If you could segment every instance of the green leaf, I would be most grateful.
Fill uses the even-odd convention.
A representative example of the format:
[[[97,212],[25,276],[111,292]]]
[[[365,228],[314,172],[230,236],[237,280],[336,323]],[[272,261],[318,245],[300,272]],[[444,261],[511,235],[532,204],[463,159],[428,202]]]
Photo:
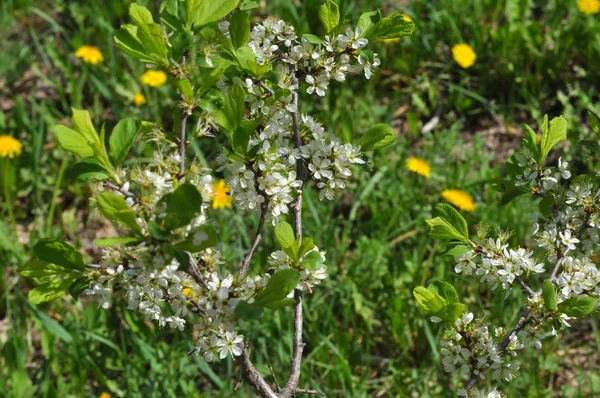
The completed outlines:
[[[27,262],[26,264],[19,268],[19,274],[27,278],[47,280],[50,279],[61,279],[78,277],[78,273],[73,270],[35,258]]]
[[[320,44],[324,42],[324,40],[313,34],[303,34],[303,38],[310,43],[315,44]]]
[[[35,304],[39,304],[45,302],[51,301],[59,298],[65,295],[69,287],[75,280],[75,278],[67,278],[50,281],[51,282],[40,285],[33,289],[29,291],[28,297],[31,302]]]
[[[175,34],[171,42],[171,50],[172,58],[176,60],[181,60],[185,52],[189,50],[193,46],[194,42],[194,36],[191,32],[187,30],[183,30]]]
[[[463,255],[463,254],[472,250],[469,246],[461,244],[454,244],[456,245],[452,245],[452,247],[442,254],[445,256],[446,255],[457,257]]]
[[[528,191],[520,188],[514,188],[504,192],[500,200],[500,205],[504,206],[505,205],[506,205],[516,198],[524,194],[528,193]]]
[[[468,230],[466,222],[459,212],[451,206],[446,204],[438,204],[435,209],[435,212],[440,215],[425,222],[431,227],[430,236],[439,239],[459,240],[466,243],[469,243]]]
[[[202,198],[196,187],[188,182],[179,186],[171,195],[168,200],[166,214],[166,216],[163,223],[166,229],[171,230],[188,225],[196,216],[200,210],[202,203]]]
[[[137,37],[137,27],[133,25],[123,25],[119,30],[115,32],[114,39],[118,47],[126,54],[142,62],[149,64],[154,64],[158,65],[162,63],[159,57],[148,53],[141,42]]]
[[[368,130],[359,140],[358,144],[363,152],[382,148],[391,144],[396,141],[396,133],[392,127],[386,124],[378,124]]]
[[[439,311],[430,315],[436,316],[447,322],[454,324],[459,317],[466,312],[466,305],[458,302],[454,302],[446,305]]]
[[[115,237],[113,238],[103,238],[95,240],[95,245],[101,247],[113,246],[120,245],[126,245],[132,243],[137,243],[142,241],[139,237]]]
[[[128,227],[133,231],[138,233],[142,232],[136,220],[136,214],[127,204],[124,198],[111,192],[101,192],[97,198],[97,206],[106,218]]]
[[[190,101],[190,102],[194,100],[194,94],[190,81],[186,79],[177,79],[176,81],[176,85],[179,91],[183,96],[185,100]]]
[[[74,165],[69,174],[73,178],[79,181],[97,180],[102,181],[111,178],[110,174],[104,167],[101,163],[94,159],[85,159],[80,162]]]
[[[585,316],[591,313],[595,308],[596,304],[596,300],[590,297],[585,297],[581,298],[574,298],[566,300],[558,305],[558,311],[565,314],[568,316],[577,318]]]
[[[600,120],[597,115],[596,116],[593,112],[588,110],[588,113],[589,117],[588,122],[593,132],[599,137],[600,137]]]
[[[224,59],[220,59],[213,61],[214,67],[208,75],[204,76],[196,93],[196,97],[203,97],[210,91],[221,78],[229,66],[233,65],[233,62]]]
[[[100,142],[98,134],[95,129],[92,122],[89,112],[85,110],[80,110],[72,107],[74,127],[77,132],[86,139],[89,145],[96,150],[104,145]]]
[[[62,148],[82,158],[89,158],[94,156],[94,150],[85,138],[76,131],[69,128],[63,125],[56,125],[54,128],[54,132],[59,143]]]
[[[68,269],[83,270],[85,269],[85,265],[82,256],[75,248],[60,240],[52,238],[44,238],[36,243],[33,248],[33,255],[37,258],[46,262],[58,265]]]
[[[435,291],[431,291],[422,286],[418,286],[413,290],[413,294],[420,308],[427,314],[435,313],[439,311],[447,304],[443,297],[442,297]]]
[[[116,165],[122,164],[130,150],[141,128],[141,122],[139,119],[127,118],[119,121],[113,130],[109,140],[110,151],[109,155],[112,162]]]
[[[238,63],[241,69],[255,77],[260,78],[267,72],[272,68],[271,64],[260,65],[256,63],[256,56],[252,49],[246,45],[237,49],[235,55]]]
[[[522,125],[525,135],[523,142],[523,146],[531,152],[532,156],[536,161],[540,162],[540,149],[538,143],[538,137],[536,133],[528,125],[524,124]]]
[[[237,127],[233,134],[232,141],[232,148],[235,152],[246,155],[250,139],[250,135],[248,131],[241,127]]]
[[[170,12],[166,9],[163,9],[160,14],[160,18],[163,24],[164,24],[174,31],[179,32],[183,31],[185,28],[184,24],[175,14]],[[165,4],[167,3],[162,3]]]
[[[312,238],[308,237],[304,237],[302,240],[302,243],[298,251],[298,256],[302,256],[307,253],[311,250],[316,247]]]
[[[543,161],[546,157],[551,149],[557,144],[562,141],[566,139],[567,135],[567,122],[564,117],[560,116],[552,119],[549,124],[549,127],[542,129],[541,146],[541,160]],[[547,123],[547,114],[544,120],[544,127]]]
[[[302,261],[302,267],[309,270],[316,270],[322,267],[323,265],[323,261],[321,255],[318,251],[312,251],[305,256]]]
[[[165,39],[160,25],[154,23],[152,13],[144,7],[134,3],[130,5],[129,14],[132,19],[138,28],[135,32],[136,37],[143,46],[146,53],[154,57],[164,65],[168,64],[167,56],[168,52]]]
[[[380,40],[396,38],[412,34],[415,26],[413,22],[406,19],[398,12],[394,12],[376,23],[369,26],[364,33],[363,37],[367,38],[369,40]]]
[[[236,83],[229,88],[228,96],[226,98],[224,105],[223,111],[229,123],[233,129],[237,129],[239,127],[245,113],[245,99],[246,93],[244,89],[241,85]]]
[[[264,312],[263,308],[247,302],[242,300],[238,302],[238,304],[235,309],[235,314],[238,318],[246,320],[252,320],[260,318]]]
[[[188,24],[197,27],[221,20],[236,8],[239,3],[239,0],[222,0],[218,1],[214,0],[186,0],[187,6]]]
[[[429,285],[428,290],[437,292],[447,303],[458,303],[459,301],[458,295],[454,287],[450,283],[443,281],[438,281],[433,282]]]
[[[340,18],[340,13],[339,8],[335,1],[327,0],[319,9],[318,15],[324,27],[326,35],[330,32],[338,25]]]
[[[159,241],[166,241],[173,237],[173,234],[169,231],[165,231],[161,225],[157,222],[151,219],[148,223],[148,228],[151,237]]]
[[[189,233],[187,237],[182,242],[174,244],[173,247],[176,250],[182,250],[192,252],[198,252],[214,246],[219,243],[219,239],[216,230],[210,226],[204,225]]]
[[[80,297],[80,296],[89,286],[90,281],[89,280],[86,276],[82,276],[80,277],[74,281],[68,289],[69,294],[76,300]]]
[[[250,0],[246,0],[240,5],[240,9],[243,10],[248,10],[258,8],[260,7],[260,4],[258,2]]]
[[[372,18],[379,15],[379,11],[373,11],[371,12],[366,12],[362,14],[359,18],[357,25],[357,27],[363,28],[363,32],[367,32],[369,28],[374,25]]]
[[[294,232],[292,227],[288,222],[282,221],[275,226],[274,230],[276,239],[282,249],[287,248],[291,246],[295,243],[295,239]]]
[[[131,3],[129,10],[129,15],[136,25],[150,24],[154,23],[152,15],[150,11],[145,7],[139,5],[135,3]]]
[[[199,33],[200,37],[212,45],[220,45],[224,53],[220,54],[225,58],[215,57],[211,58],[211,60],[216,61],[224,59],[231,61],[236,60],[236,51],[230,39],[220,30],[219,26],[216,22],[208,25],[202,28]],[[205,55],[195,61],[199,66],[203,67],[210,66],[206,63]]]
[[[235,49],[236,49],[247,44],[250,39],[250,17],[248,13],[240,10],[237,10],[232,16],[230,21],[229,30],[231,38],[231,41]]]
[[[448,204],[444,203],[439,203],[434,208],[433,214],[442,218],[448,221],[452,226],[458,230],[461,235],[468,239],[469,235],[468,226],[466,221],[460,213],[452,206]]]
[[[557,311],[557,295],[556,290],[552,282],[548,279],[544,281],[542,287],[542,291],[544,302],[544,306],[547,311],[552,312]]]
[[[341,122],[341,133],[339,137],[344,144],[353,142],[352,141],[354,131],[352,117],[348,114],[343,114]]]
[[[292,298],[288,298],[277,301],[274,301],[263,304],[263,307],[269,309],[274,310],[274,311],[287,306],[292,306],[295,304],[295,300]]]
[[[287,269],[283,269],[277,270],[273,276],[269,280],[264,290],[263,290],[257,294],[254,304],[260,306],[285,299],[289,293],[293,291],[301,279],[301,275],[299,271],[295,269],[289,268]]]

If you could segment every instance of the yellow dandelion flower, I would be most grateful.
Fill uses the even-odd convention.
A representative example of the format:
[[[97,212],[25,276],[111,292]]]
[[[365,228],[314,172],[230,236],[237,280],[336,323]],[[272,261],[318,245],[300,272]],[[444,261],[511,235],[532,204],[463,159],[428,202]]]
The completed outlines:
[[[229,194],[231,189],[225,182],[225,181],[221,179],[216,182],[213,186],[212,203],[212,207],[215,209],[230,207],[232,202],[232,198]]]
[[[133,95],[133,102],[136,106],[140,106],[146,104],[147,102],[146,98],[145,97],[141,92],[138,92]]]
[[[444,190],[441,194],[444,199],[453,205],[457,207],[462,210],[470,212],[475,212],[476,206],[471,196],[467,193],[461,190],[455,189],[451,189],[449,190]]]
[[[99,395],[99,398],[111,398],[111,394],[107,392],[104,392]]]
[[[142,83],[147,85],[151,87],[158,87],[166,83],[167,79],[167,75],[165,72],[158,70],[148,70],[143,74],[141,79]]]
[[[11,136],[5,135],[0,135],[0,158],[5,158],[7,157],[12,159],[16,156],[19,156],[22,152],[22,143],[16,139]]]
[[[75,52],[75,56],[82,59],[86,63],[94,65],[103,62],[104,58],[100,50],[96,47],[88,45],[83,45]]]
[[[454,59],[461,67],[466,69],[471,67],[475,63],[476,55],[473,49],[467,44],[462,43],[456,45],[452,47],[452,54]]]
[[[588,15],[592,15],[597,13],[600,12],[600,0],[578,0],[577,4],[578,10]]]
[[[429,178],[430,174],[431,168],[427,161],[421,158],[413,157],[407,159],[406,163],[406,167],[411,171],[424,177]]]

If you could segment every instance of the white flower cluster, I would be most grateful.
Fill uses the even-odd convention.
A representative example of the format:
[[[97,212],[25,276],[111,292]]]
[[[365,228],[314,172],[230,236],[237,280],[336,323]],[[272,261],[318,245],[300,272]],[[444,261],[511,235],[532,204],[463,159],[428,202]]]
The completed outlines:
[[[482,379],[486,378],[485,374],[491,370],[493,379],[509,381],[514,377],[514,372],[518,370],[518,365],[505,363],[499,351],[497,343],[490,334],[487,326],[479,319],[472,323],[474,317],[472,313],[466,313],[456,321],[454,328],[450,331],[443,342],[441,351],[443,364],[446,372],[453,374],[465,374],[469,372]],[[512,351],[517,347],[516,337],[507,350]]]
[[[225,268],[219,252],[211,248],[192,255],[194,263],[199,264],[200,276],[204,282],[200,283],[181,268],[179,262],[166,252],[161,245],[144,242],[130,246],[115,246],[104,249],[101,261],[101,268],[90,273],[91,284],[85,293],[96,298],[103,308],[109,308],[114,292],[118,291],[126,298],[129,309],[139,312],[148,320],[155,322],[161,327],[168,326],[183,331],[188,322],[193,322],[196,351],[208,361],[230,355],[240,356],[244,345],[244,337],[239,331],[246,324],[235,315],[235,309],[241,299],[252,304],[257,293],[265,287],[271,275],[265,274],[236,280]],[[142,227],[142,234],[148,234],[148,221],[161,219],[164,215],[162,196],[173,192],[179,165],[179,156],[172,153],[176,147],[157,152],[152,163],[144,167],[123,168],[120,176],[127,182],[118,187],[107,187],[127,199],[127,203],[138,215],[137,221]],[[254,176],[246,180],[242,172],[238,173],[238,179],[235,183],[238,189],[247,181],[265,194],[273,205],[273,212],[288,212],[280,208],[292,201],[290,189],[298,187],[294,171],[288,169],[289,162],[279,154],[272,157],[266,147],[268,140],[265,136],[264,141],[260,141],[265,149],[264,156],[257,160],[257,172],[260,176],[255,183]],[[184,239],[206,223],[206,207],[213,193],[212,177],[192,162],[185,177],[202,192],[203,204],[198,216],[188,226],[172,231],[180,239]],[[296,288],[309,291],[328,276],[324,264],[318,270],[301,269],[301,280]],[[294,265],[283,251],[272,254],[270,262],[274,271]],[[319,252],[324,263],[325,253]]]
[[[556,169],[550,168],[543,168],[539,166],[528,149],[526,149],[514,155],[517,162],[518,166],[522,168],[521,173],[516,176],[515,186],[522,187],[532,188],[540,186],[546,191],[553,190],[559,182],[560,178],[567,180],[572,176],[570,172],[567,168],[569,163],[559,158],[558,162],[558,166]]]
[[[198,254],[197,260],[203,264],[210,264],[200,272],[205,284],[199,284],[188,273],[181,271],[179,263],[175,259],[169,260],[151,247],[143,245],[105,249],[103,254],[102,269],[91,275],[94,281],[85,293],[90,296],[95,296],[103,308],[108,308],[114,291],[120,291],[126,297],[129,309],[143,314],[147,320],[156,322],[160,327],[167,326],[183,331],[189,316],[193,313],[199,313],[201,317],[194,317],[194,336],[196,340],[196,353],[201,354],[208,362],[218,357],[222,359],[228,355],[239,356],[243,345],[243,336],[238,330],[245,325],[235,316],[235,309],[240,299],[252,302],[257,292],[265,286],[269,275],[250,277],[235,284],[233,276],[227,272],[220,273],[212,270],[212,266],[221,264],[219,252],[209,249]]]
[[[299,125],[302,142],[298,148],[294,142],[293,123],[291,112],[296,112],[291,93],[266,103],[262,89],[250,79],[243,82],[238,79],[233,82],[244,86],[247,91],[246,100],[249,104],[251,112],[250,117],[262,120],[262,128],[250,137],[247,153],[253,155],[250,159],[223,153],[216,159],[221,165],[220,170],[226,169],[229,176],[226,180],[231,187],[233,198],[241,209],[256,209],[266,202],[268,211],[273,224],[278,223],[281,216],[289,213],[293,190],[301,188],[301,181],[297,179],[296,164],[299,159],[305,159],[311,177],[315,180],[320,191],[320,200],[326,199],[333,200],[337,192],[345,188],[348,180],[352,176],[351,165],[364,163],[361,157],[360,147],[342,143],[327,133],[321,124],[308,115],[302,115]],[[294,79],[284,78],[290,70],[284,66],[280,74],[283,87]]]
[[[600,274],[596,265],[590,258],[583,256],[580,258],[575,258],[571,256],[564,257],[562,272],[558,275],[557,284],[559,288],[558,301],[561,302],[571,298],[590,296],[596,298],[600,298]]]
[[[347,180],[352,173],[349,167],[353,164],[363,164],[364,162],[360,156],[360,148],[349,144],[343,144],[327,136],[324,129],[321,124],[316,122],[312,117],[303,115],[302,120],[311,139],[308,144],[300,147],[301,156],[307,160],[308,168],[320,191],[319,198],[333,200],[338,191],[345,188]]]
[[[537,260],[533,251],[524,248],[512,249],[507,246],[508,234],[502,232],[497,239],[488,238],[456,257],[455,271],[462,274],[480,276],[480,282],[489,285],[492,290],[500,286],[508,293],[515,286],[527,294],[527,307],[516,333],[507,334],[504,329],[496,328],[493,337],[483,319],[474,319],[471,313],[465,314],[449,327],[441,351],[445,370],[453,374],[466,374],[483,379],[490,371],[492,379],[510,381],[519,367],[507,359],[509,355],[515,356],[517,350],[530,345],[540,350],[542,338],[558,334],[555,328],[561,325],[568,327],[570,316],[561,311],[548,311],[541,290],[536,292],[527,286],[530,276],[547,272],[544,262]],[[538,165],[529,152],[525,151],[514,155],[520,170],[515,176],[515,186],[530,188],[532,194],[545,198],[551,196],[551,209],[547,209],[545,218],[534,225],[537,246],[545,250],[545,256],[556,276],[552,280],[558,306],[568,300],[589,297],[600,300],[600,273],[592,258],[600,243],[598,236],[598,214],[600,209],[592,183],[581,178],[570,182],[571,173],[567,168],[568,164],[559,159],[557,168],[543,168]],[[496,389],[488,394],[474,388],[459,390],[459,397],[473,397],[499,396]],[[442,321],[437,318],[431,321]]]
[[[363,37],[363,30],[360,26],[355,30],[348,28],[345,35],[339,35],[335,37],[325,36],[324,40],[310,40],[306,37],[298,38],[294,30],[293,26],[281,20],[267,18],[262,23],[255,25],[251,33],[251,39],[248,44],[256,55],[257,63],[263,65],[273,63],[278,61],[286,63],[304,74],[304,80],[308,84],[307,93],[324,96],[331,79],[343,82],[349,73],[364,71],[365,76],[368,80],[376,68],[381,64],[377,54],[362,49],[368,44],[368,40]]]
[[[490,285],[492,290],[496,289],[500,284],[504,290],[510,289],[515,282],[516,278],[533,273],[541,273],[545,271],[544,263],[537,263],[532,251],[523,248],[513,249],[509,249],[507,244],[503,242],[500,238],[494,239],[490,238],[474,249],[467,252],[457,258],[457,263],[455,267],[455,272],[467,275],[474,275],[481,276],[480,282]]]

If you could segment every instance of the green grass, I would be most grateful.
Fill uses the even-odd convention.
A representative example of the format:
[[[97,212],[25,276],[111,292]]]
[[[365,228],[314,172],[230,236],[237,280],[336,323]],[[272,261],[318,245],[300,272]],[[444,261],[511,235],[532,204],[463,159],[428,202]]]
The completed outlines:
[[[345,116],[352,113],[356,136],[375,122],[389,122],[400,105],[407,107],[394,122],[403,127],[397,143],[373,156],[338,202],[320,202],[314,191],[306,190],[305,229],[328,253],[330,277],[306,300],[305,350],[301,386],[325,391],[331,397],[446,397],[459,382],[445,376],[438,356],[442,330],[422,316],[412,298],[412,289],[435,277],[454,282],[472,312],[486,312],[493,325],[513,324],[524,299],[515,293],[506,299],[479,287],[477,280],[455,275],[441,244],[428,238],[425,223],[444,188],[459,188],[471,193],[478,205],[476,213],[466,215],[473,230],[481,223],[515,230],[514,244],[529,241],[532,214],[538,207],[533,199],[520,198],[505,208],[498,204],[499,196],[491,187],[491,180],[502,173],[502,161],[508,154],[491,152],[479,130],[496,125],[498,117],[510,126],[564,113],[577,137],[585,134],[585,108],[599,111],[600,49],[598,17],[580,14],[573,1],[484,0],[469,2],[443,0],[413,3],[400,10],[409,14],[418,25],[414,35],[395,44],[377,43],[383,70],[368,82],[352,77],[346,85],[334,84],[320,105],[303,98],[306,111],[313,112],[334,133]],[[24,143],[24,153],[13,163],[14,203],[20,244],[3,210],[0,220],[0,269],[7,286],[0,294],[0,396],[92,397],[106,391],[122,397],[255,396],[245,383],[234,393],[240,377],[239,365],[229,360],[210,365],[186,354],[194,345],[187,333],[177,333],[148,324],[118,299],[110,311],[100,309],[93,303],[66,298],[38,308],[27,301],[26,293],[31,284],[17,276],[16,269],[28,259],[31,244],[43,237],[64,237],[78,245],[91,261],[99,254],[89,249],[92,238],[82,232],[101,228],[89,210],[90,187],[73,181],[68,173],[75,160],[57,147],[49,127],[69,116],[71,107],[88,108],[97,123],[106,120],[108,129],[121,117],[133,115],[171,126],[175,94],[166,87],[150,90],[138,81],[144,67],[120,53],[111,40],[112,32],[126,20],[127,0],[71,2],[7,1],[0,4],[0,50],[4,56],[0,66],[0,133],[18,137]],[[588,329],[586,343],[577,338],[548,339],[542,351],[525,351],[520,358],[520,378],[504,388],[508,396],[550,396],[580,397],[600,395],[597,361],[574,361],[600,349],[597,318],[574,325],[574,334]],[[281,310],[249,325],[248,335],[254,343],[253,359],[264,376],[271,364],[280,382],[286,378],[291,350],[291,310]],[[257,220],[253,215],[226,210],[212,215],[220,227],[226,257],[234,264],[242,258]],[[316,12],[321,1],[293,2],[274,0],[259,12],[291,19],[301,31],[320,32]],[[471,44],[478,56],[474,67],[463,71],[452,60],[449,47],[462,41]],[[354,18],[379,5],[386,12],[397,8],[381,1],[339,0],[342,12]],[[72,54],[83,42],[101,47],[106,62],[96,66],[81,64]],[[433,165],[429,181],[408,172],[404,164],[408,156],[424,157]],[[268,231],[252,266],[263,267],[275,242]],[[132,105],[130,96],[141,89],[149,103],[139,108]],[[437,114],[441,123],[431,133],[421,134],[421,127]],[[210,153],[210,139],[200,139],[192,145]],[[551,385],[565,376],[566,367],[577,381]],[[146,148],[136,148],[138,156],[148,155]]]

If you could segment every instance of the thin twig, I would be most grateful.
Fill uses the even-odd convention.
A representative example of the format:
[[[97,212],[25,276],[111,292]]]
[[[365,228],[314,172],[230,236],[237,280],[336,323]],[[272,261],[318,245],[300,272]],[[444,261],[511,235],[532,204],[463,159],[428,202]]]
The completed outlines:
[[[300,376],[302,356],[304,345],[302,338],[303,324],[303,299],[301,290],[296,289],[294,293],[295,302],[294,313],[293,351],[289,376],[281,395],[284,397],[293,397],[298,389],[298,385]],[[300,148],[301,144],[300,129],[298,119],[298,102],[299,98],[298,89],[295,89],[292,94],[294,110],[291,115],[294,134],[294,140],[295,148]],[[295,232],[297,238],[301,244],[302,238],[302,206],[303,202],[302,187],[298,190],[294,208],[294,214],[296,231]],[[297,177],[304,185],[305,175],[305,171],[302,158],[298,158],[296,164]]]
[[[179,154],[180,158],[179,171],[178,178],[180,179],[184,176],[185,166],[185,153],[187,137],[186,131],[187,119],[189,115],[189,111],[187,109],[183,109],[181,117],[181,128],[179,140]]]
[[[294,292],[295,304],[294,309],[293,348],[290,371],[288,378],[283,388],[275,393],[253,365],[250,359],[249,354],[245,347],[242,354],[244,376],[262,397],[289,398],[295,397],[297,393],[302,392],[304,393],[324,396],[324,394],[311,390],[298,389],[298,385],[300,376],[302,356],[304,345],[302,340],[303,320],[303,299],[301,290],[296,289]],[[302,237],[302,188],[297,190],[297,196],[294,204],[295,234],[301,243]],[[294,134],[294,142],[295,148],[300,148],[301,144],[300,130],[298,118],[298,88],[292,94],[294,110],[291,114]],[[305,170],[303,161],[300,157],[296,163],[297,179],[304,183],[305,178]],[[244,263],[240,274],[244,276],[249,265],[253,249],[251,249],[250,256],[245,268]],[[256,246],[260,238],[260,229],[255,240]]]
[[[281,388],[279,384],[278,380],[274,372],[273,368],[269,363],[268,367],[270,371],[272,377],[275,383],[277,388],[277,392],[281,390]]]
[[[99,264],[86,264],[86,268],[95,269],[100,269],[101,267],[101,265]]]
[[[279,398],[277,394],[273,391],[269,385],[258,371],[251,362],[247,348],[244,348],[242,352],[242,370],[244,377],[257,391],[263,398]]]
[[[104,182],[105,187],[120,193],[126,197],[133,198],[135,198],[135,194],[129,191],[122,188],[117,185],[110,182]]]
[[[513,338],[532,320],[528,318],[530,311],[528,308],[525,308],[521,317],[511,332],[507,335],[505,337],[501,343],[498,348],[499,354],[502,355],[510,343],[513,339]]]
[[[264,89],[269,95],[269,96],[273,96],[274,95],[274,91],[269,87],[262,81],[261,80],[257,80],[256,83],[256,85]]]
[[[296,301],[294,309],[294,321],[293,344],[293,349],[290,372],[286,383],[281,393],[281,397],[293,397],[298,388],[298,385],[300,376],[302,356],[304,345],[302,340],[303,320],[303,304],[302,291],[297,289],[294,292],[294,297]]]
[[[181,118],[179,145],[178,151],[180,157],[179,172],[177,177],[180,179],[184,176],[185,166],[185,152],[187,141],[187,119],[191,112],[190,110],[185,107],[182,109]],[[181,61],[181,65],[184,65],[186,61],[186,55],[184,54]],[[185,99],[182,93],[180,93],[180,98],[183,103]]]
[[[534,295],[536,293],[518,276],[516,276],[515,280],[516,280],[530,297]]]
[[[255,237],[255,238],[249,251],[243,260],[241,266],[240,270],[238,274],[238,280],[243,279],[247,274],[254,253],[260,241],[262,236],[262,232],[264,225],[268,208],[268,200],[265,200],[261,205],[261,213],[259,223]]]
[[[199,271],[198,265],[194,259],[191,253],[187,252],[186,253],[189,257],[189,263],[188,272],[193,278],[196,282],[202,286],[207,290],[209,290],[209,288],[206,282],[202,276]]]

